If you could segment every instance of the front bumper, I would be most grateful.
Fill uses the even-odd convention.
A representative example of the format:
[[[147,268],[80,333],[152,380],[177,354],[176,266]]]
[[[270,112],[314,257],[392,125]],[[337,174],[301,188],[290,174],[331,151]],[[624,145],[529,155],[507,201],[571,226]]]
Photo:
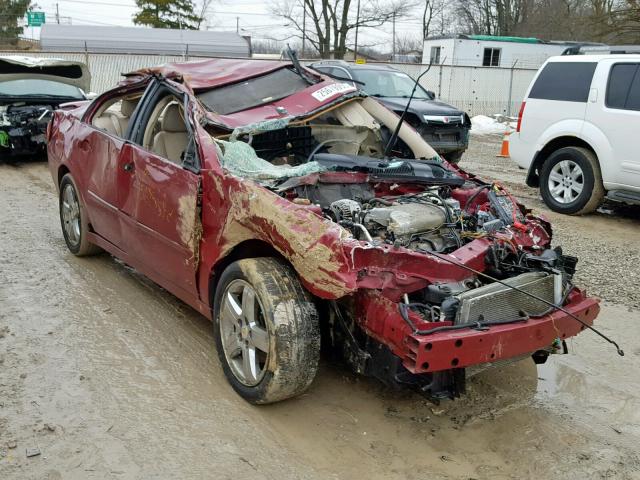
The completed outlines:
[[[418,130],[423,139],[440,154],[444,154],[459,151],[463,151],[467,149],[469,141],[469,130],[465,125],[459,125],[441,126],[422,125]]]
[[[367,310],[370,314],[365,323],[365,330],[379,341],[387,345],[401,360],[404,367],[410,372],[416,374],[429,373],[470,366],[512,358],[546,349],[558,339],[563,340],[576,335],[586,328],[574,319],[563,312],[557,310],[547,315],[522,322],[498,325],[493,325],[482,331],[473,328],[445,331],[424,335],[413,333],[400,316],[397,304],[378,298],[371,298]],[[573,290],[564,308],[587,324],[592,325],[600,310],[598,300],[587,297],[579,290]],[[439,325],[431,323],[431,327]]]
[[[0,144],[0,157],[16,157],[42,155],[46,152],[46,144],[44,132],[38,132],[35,135],[23,128],[12,128],[2,127],[0,130],[0,136],[2,141]]]

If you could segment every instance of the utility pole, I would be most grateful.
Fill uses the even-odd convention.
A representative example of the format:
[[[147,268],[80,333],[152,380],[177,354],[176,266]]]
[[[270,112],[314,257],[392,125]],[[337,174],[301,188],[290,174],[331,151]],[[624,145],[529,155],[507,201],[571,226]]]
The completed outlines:
[[[392,42],[392,54],[391,61],[393,62],[395,58],[396,52],[396,12],[393,12],[392,23],[393,26],[392,31],[392,37],[393,35]]]
[[[302,47],[301,58],[305,58],[305,54],[306,32],[306,0],[303,0],[303,12],[302,33]]]
[[[56,5],[56,20],[57,24],[60,24],[59,8],[59,4],[57,2]]]
[[[239,24],[239,16],[237,16],[236,19],[236,33],[239,34],[239,29],[240,31]]]
[[[359,27],[360,5],[360,0],[358,0],[357,7],[356,25],[355,34],[354,56],[354,61],[357,61],[358,49],[358,33]]]

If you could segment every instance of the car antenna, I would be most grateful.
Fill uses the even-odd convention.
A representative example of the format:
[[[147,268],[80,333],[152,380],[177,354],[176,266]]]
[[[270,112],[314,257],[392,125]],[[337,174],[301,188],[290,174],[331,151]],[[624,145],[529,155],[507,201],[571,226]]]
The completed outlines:
[[[502,281],[457,261],[453,260],[447,256],[423,249],[420,249],[420,251],[457,266],[466,270],[519,292],[558,310],[566,314],[586,328],[591,330],[616,348],[618,355],[624,356],[624,352],[615,341],[608,337],[591,325],[580,319],[563,307],[548,301],[536,295]]]
[[[419,84],[419,80],[431,69],[432,63],[430,62],[426,70],[419,75],[416,79],[414,84],[413,89],[398,123],[389,141],[385,147],[383,154],[383,157],[387,157],[388,153],[395,144],[401,127],[403,123],[409,107],[412,100]]]
[[[290,60],[294,66],[294,70],[308,83],[312,85],[318,83],[314,79],[307,75],[304,70],[300,63],[299,58],[298,60],[296,51],[291,48],[289,44],[287,46],[286,53]]]

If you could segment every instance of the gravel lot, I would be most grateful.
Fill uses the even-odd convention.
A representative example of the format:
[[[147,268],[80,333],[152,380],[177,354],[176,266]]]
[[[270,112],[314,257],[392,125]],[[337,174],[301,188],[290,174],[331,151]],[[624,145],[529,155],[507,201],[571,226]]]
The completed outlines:
[[[488,369],[469,380],[465,397],[436,406],[409,392],[390,392],[376,382],[350,374],[337,365],[322,363],[317,379],[304,396],[276,405],[255,408],[243,402],[229,387],[217,362],[210,322],[166,292],[108,255],[81,259],[67,253],[57,217],[57,198],[45,163],[0,165],[0,474],[0,480],[175,479],[492,479],[554,478],[563,479],[640,479],[640,354],[638,274],[639,247],[637,210],[580,217],[563,217],[547,213],[534,191],[518,185],[524,175],[507,160],[495,159],[499,138],[475,138],[461,166],[508,184],[528,204],[550,216],[556,226],[556,241],[580,257],[578,282],[605,299],[597,326],[621,342],[627,356],[619,358],[612,347],[587,331],[570,342],[570,355],[555,355],[544,365],[536,367],[529,359],[503,368]]]

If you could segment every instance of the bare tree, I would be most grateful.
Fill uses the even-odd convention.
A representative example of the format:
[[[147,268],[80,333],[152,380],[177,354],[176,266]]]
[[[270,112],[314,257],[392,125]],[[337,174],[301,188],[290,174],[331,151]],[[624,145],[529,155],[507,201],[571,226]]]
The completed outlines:
[[[460,17],[462,24],[469,33],[493,35],[512,35],[517,29],[518,25],[526,21],[527,16],[534,4],[536,0],[456,0],[456,12]]]
[[[304,30],[305,39],[317,50],[322,58],[343,58],[347,50],[347,41],[351,32],[358,28],[367,28],[378,27],[395,18],[405,17],[416,4],[400,0],[393,2],[386,2],[382,0],[361,0],[360,15],[356,18],[354,0],[275,0],[271,7],[272,13],[282,17],[287,20],[296,32],[295,37],[302,38]],[[305,14],[307,22],[302,21]],[[306,22],[306,28],[302,27]]]
[[[445,21],[443,15],[446,10],[446,4],[445,0],[424,0],[424,5],[422,19],[422,38],[425,39],[432,35],[434,29],[439,35],[443,33]]]
[[[207,12],[213,0],[202,0],[200,7],[200,11],[199,20],[197,23],[197,28],[199,31],[204,21],[205,23],[206,19]]]
[[[396,39],[396,51],[398,54],[405,55],[412,54],[417,52],[421,52],[423,47],[423,40],[419,36],[415,35],[399,35]]]

